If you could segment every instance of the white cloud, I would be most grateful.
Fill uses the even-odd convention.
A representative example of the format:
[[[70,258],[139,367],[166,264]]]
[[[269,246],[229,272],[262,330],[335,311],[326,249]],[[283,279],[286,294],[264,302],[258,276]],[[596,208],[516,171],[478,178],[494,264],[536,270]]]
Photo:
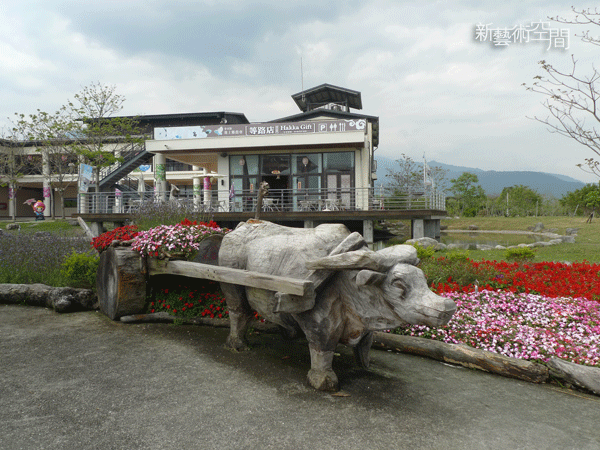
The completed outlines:
[[[544,59],[569,68],[571,52],[577,54],[586,69],[597,59],[598,50],[573,38],[569,52],[547,51],[540,45],[519,45],[500,50],[472,40],[473,26],[480,21],[506,27],[552,15],[568,15],[568,9],[557,0],[546,2],[507,1],[401,2],[381,0],[341,2],[300,1],[228,2],[140,2],[72,2],[68,0],[5,0],[0,11],[0,127],[13,112],[33,113],[36,109],[53,110],[93,81],[116,85],[118,92],[126,97],[124,114],[151,114],[222,110],[244,113],[250,120],[265,121],[299,112],[290,95],[325,82],[361,91],[365,114],[381,117],[379,153],[393,156],[405,153],[419,159],[423,154],[446,163],[511,170],[536,168],[586,179],[575,167],[590,152],[565,138],[548,133],[544,126],[526,117],[544,114],[540,96],[529,93],[520,85],[539,73],[537,61]]]

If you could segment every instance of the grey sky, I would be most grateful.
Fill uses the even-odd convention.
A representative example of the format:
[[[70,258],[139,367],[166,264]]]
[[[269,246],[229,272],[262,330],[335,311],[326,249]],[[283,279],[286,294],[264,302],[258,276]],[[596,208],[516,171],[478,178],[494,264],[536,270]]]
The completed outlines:
[[[299,112],[290,95],[325,82],[362,92],[363,113],[380,117],[380,146],[376,153],[395,159],[404,153],[419,161],[425,153],[427,159],[490,170],[533,170],[564,174],[590,183],[598,179],[575,168],[592,152],[562,136],[549,133],[543,125],[526,117],[545,116],[541,96],[526,91],[522,85],[541,73],[537,62],[543,58],[566,69],[574,52],[583,72],[597,59],[600,49],[581,42],[574,36],[587,28],[552,23],[552,28],[569,28],[570,50],[547,49],[543,43],[512,44],[500,49],[473,39],[475,24],[484,22],[500,28],[529,24],[556,15],[573,16],[567,3],[555,0],[537,1],[320,1],[316,0],[258,1],[130,1],[4,0],[0,7],[0,128],[14,112],[29,114],[39,109],[54,112],[84,86],[96,81],[117,86],[117,92],[127,97],[123,114],[152,114],[222,110],[244,113],[252,121],[265,121]]]

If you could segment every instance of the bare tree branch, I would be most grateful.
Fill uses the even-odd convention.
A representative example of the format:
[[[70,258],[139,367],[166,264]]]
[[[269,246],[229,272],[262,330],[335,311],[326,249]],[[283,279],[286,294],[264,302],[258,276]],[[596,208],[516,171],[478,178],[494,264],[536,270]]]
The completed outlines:
[[[600,156],[600,72],[592,65],[591,72],[581,76],[576,58],[571,56],[571,70],[565,71],[561,70],[544,60],[538,62],[544,74],[534,77],[534,81],[531,85],[523,84],[527,90],[543,95],[546,99],[541,103],[547,110],[549,114],[546,118],[534,116],[532,119],[539,121],[548,127],[549,131],[572,139],[591,150],[596,155]],[[591,25],[600,26],[600,11],[596,9],[579,9],[572,7],[575,17],[570,19],[557,16],[548,18],[557,22],[578,25]],[[597,161],[592,158],[587,158],[585,164],[578,165],[582,170],[600,177],[600,168]],[[578,36],[584,41],[596,45],[600,45],[600,37],[593,37],[587,31]]]

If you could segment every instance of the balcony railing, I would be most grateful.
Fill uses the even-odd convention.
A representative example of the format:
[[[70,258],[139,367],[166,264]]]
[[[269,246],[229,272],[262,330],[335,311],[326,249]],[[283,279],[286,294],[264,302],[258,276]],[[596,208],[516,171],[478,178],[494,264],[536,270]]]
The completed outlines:
[[[377,188],[313,189],[294,190],[288,189],[272,189],[263,199],[261,210],[271,212],[336,211],[408,210],[445,210],[445,194],[434,190],[429,192],[400,192]],[[170,202],[194,211],[215,212],[254,212],[257,206],[257,189],[240,191],[213,190],[194,196],[171,196],[169,192],[131,192],[89,193],[79,195],[79,213],[96,213],[105,214],[134,212],[148,203]]]

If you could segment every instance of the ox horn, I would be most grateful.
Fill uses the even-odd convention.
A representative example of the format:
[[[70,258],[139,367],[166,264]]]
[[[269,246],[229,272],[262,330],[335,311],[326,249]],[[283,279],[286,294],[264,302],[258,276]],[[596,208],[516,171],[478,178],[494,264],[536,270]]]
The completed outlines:
[[[386,265],[382,263],[381,259],[374,251],[362,249],[331,256],[329,256],[306,262],[306,268],[310,270],[326,270],[369,269],[375,271],[382,272],[387,269]]]
[[[370,270],[364,269],[357,273],[356,280],[357,285],[362,286],[369,285],[373,285],[377,286],[383,283],[387,276],[387,274]]]

